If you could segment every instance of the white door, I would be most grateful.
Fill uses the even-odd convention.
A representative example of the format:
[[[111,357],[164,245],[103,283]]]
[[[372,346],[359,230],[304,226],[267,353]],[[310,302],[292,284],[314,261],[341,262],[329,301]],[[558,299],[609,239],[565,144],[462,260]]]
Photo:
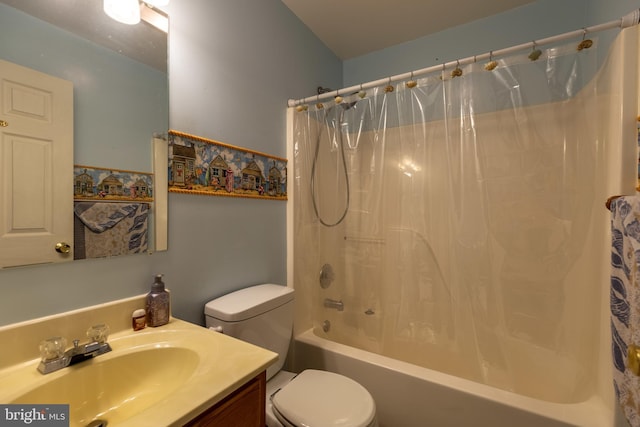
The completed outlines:
[[[0,267],[68,261],[73,259],[72,245],[73,241],[73,86],[71,82],[5,61],[0,61]]]

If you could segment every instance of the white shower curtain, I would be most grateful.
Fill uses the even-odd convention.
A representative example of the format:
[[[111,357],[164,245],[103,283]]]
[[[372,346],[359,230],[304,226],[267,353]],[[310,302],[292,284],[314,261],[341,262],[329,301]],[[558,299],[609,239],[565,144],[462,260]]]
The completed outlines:
[[[619,101],[621,72],[611,59],[600,67],[596,39],[592,48],[576,50],[577,42],[543,49],[537,61],[530,58],[528,52],[496,60],[496,68],[477,63],[414,79],[416,85],[401,83],[346,96],[340,104],[330,100],[294,114],[295,282],[318,330],[326,319],[331,325],[328,337],[416,364],[541,399],[558,402],[579,402],[593,390],[598,351],[603,271],[606,243],[596,251],[592,244],[605,241],[601,204],[613,186],[604,178],[620,171],[609,171],[609,144],[622,144],[610,135],[621,135]],[[318,283],[318,271],[327,262],[334,268],[336,280],[324,290]],[[345,309],[341,312],[323,307],[324,298],[342,299]]]

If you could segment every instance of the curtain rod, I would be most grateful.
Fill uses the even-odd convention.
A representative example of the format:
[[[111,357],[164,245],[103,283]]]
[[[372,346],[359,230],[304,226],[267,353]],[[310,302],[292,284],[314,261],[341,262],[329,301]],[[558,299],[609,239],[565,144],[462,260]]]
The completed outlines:
[[[394,82],[410,79],[450,67],[470,64],[479,60],[490,59],[494,57],[508,54],[528,48],[532,48],[562,41],[567,39],[586,35],[588,33],[593,33],[606,30],[617,27],[622,29],[640,24],[640,9],[636,9],[619,19],[602,24],[597,25],[534,41],[486,53],[448,62],[441,64],[393,76],[332,91],[295,100],[290,98],[288,101],[288,107],[294,107],[298,105],[304,104],[355,92],[376,87]]]

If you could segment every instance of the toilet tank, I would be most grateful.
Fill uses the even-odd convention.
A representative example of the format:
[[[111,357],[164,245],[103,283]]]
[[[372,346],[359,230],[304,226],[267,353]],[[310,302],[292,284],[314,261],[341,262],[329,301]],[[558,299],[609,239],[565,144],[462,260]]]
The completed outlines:
[[[261,284],[233,292],[212,300],[205,305],[205,312],[206,326],[210,328],[216,328],[223,333],[277,353],[279,357],[275,364],[267,369],[267,380],[281,370],[287,355],[293,328],[293,308],[294,290],[285,286],[270,284]]]

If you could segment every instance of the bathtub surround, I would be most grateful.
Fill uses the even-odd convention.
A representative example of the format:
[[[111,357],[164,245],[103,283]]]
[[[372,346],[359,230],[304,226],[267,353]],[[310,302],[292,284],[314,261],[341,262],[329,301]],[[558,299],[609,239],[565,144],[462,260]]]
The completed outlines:
[[[447,71],[418,78],[413,85],[399,83],[368,90],[365,97],[345,96],[346,109],[333,102],[290,113],[295,162],[294,217],[294,283],[309,305],[302,308],[316,331],[328,320],[331,325],[327,338],[407,362],[545,402],[565,405],[601,401],[599,418],[613,425],[613,402],[608,349],[607,318],[602,306],[603,283],[608,283],[607,219],[602,204],[610,194],[634,193],[636,171],[637,25],[623,31],[599,69],[597,48],[577,49],[575,44],[549,46],[534,62],[526,54],[501,57],[496,68],[486,68],[484,63],[460,65],[456,74]],[[335,281],[325,290],[319,284],[318,271],[327,262],[335,269]],[[343,300],[344,312],[326,309],[321,302],[326,298]],[[343,222],[336,222],[346,205],[351,207]],[[425,411],[424,421],[437,420]],[[381,425],[394,419],[381,417]]]

